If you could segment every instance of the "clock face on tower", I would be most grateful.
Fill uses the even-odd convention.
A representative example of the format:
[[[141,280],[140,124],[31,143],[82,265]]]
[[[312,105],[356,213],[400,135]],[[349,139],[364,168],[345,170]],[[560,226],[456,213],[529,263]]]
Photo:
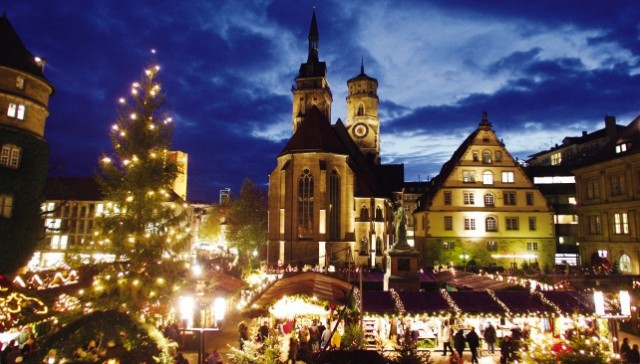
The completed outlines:
[[[362,123],[356,123],[353,128],[353,131],[355,136],[360,138],[364,138],[368,133],[368,128],[366,124]]]

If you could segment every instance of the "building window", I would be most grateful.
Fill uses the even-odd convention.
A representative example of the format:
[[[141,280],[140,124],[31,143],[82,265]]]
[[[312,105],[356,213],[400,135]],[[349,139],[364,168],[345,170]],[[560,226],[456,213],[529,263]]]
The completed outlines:
[[[340,221],[341,223],[340,215],[341,211],[340,186],[340,177],[335,170],[330,174],[329,187],[329,233],[330,239],[334,240],[338,240],[340,237]]]
[[[25,81],[24,77],[20,76],[17,76],[16,79],[16,88],[23,90],[25,85]]]
[[[498,243],[495,241],[488,241],[487,244],[487,251],[494,251],[494,252],[498,250]]]
[[[376,221],[383,221],[383,216],[382,209],[378,206],[377,208],[376,206],[376,210],[375,217]]]
[[[561,164],[562,160],[562,154],[559,152],[551,155],[551,165],[556,165]]]
[[[592,199],[599,198],[599,184],[597,179],[591,179],[586,181],[587,199]]]
[[[451,205],[452,203],[452,196],[450,191],[445,191],[444,194],[444,205]]]
[[[601,258],[608,258],[608,251],[606,250],[601,249],[597,251],[598,257]]]
[[[464,221],[464,226],[465,230],[476,230],[476,224],[475,219],[471,218],[465,218]]]
[[[502,155],[501,151],[496,151],[494,156],[495,162],[501,162],[502,160]]]
[[[0,195],[0,217],[9,218],[11,217],[12,211],[13,200],[13,196],[5,195]]]
[[[444,230],[449,231],[453,230],[453,220],[452,216],[445,216],[444,219]]]
[[[568,196],[568,203],[572,205],[576,205],[577,203],[576,198],[574,196],[570,196],[569,198]]]
[[[619,235],[622,234],[629,234],[628,217],[627,213],[615,213],[614,216],[614,232]]]
[[[475,181],[475,172],[473,171],[463,171],[463,182],[468,183],[474,183]]]
[[[492,162],[491,156],[491,152],[488,150],[484,150],[482,153],[482,163],[487,164],[491,164]]]
[[[0,166],[5,167],[14,168],[14,169],[18,168],[20,159],[21,149],[14,145],[3,145],[0,154]]]
[[[358,107],[357,116],[363,116],[364,114],[364,107],[361,103]]]
[[[473,160],[474,162],[478,162],[479,160],[479,156],[478,151],[473,151],[472,154]]]
[[[497,227],[497,221],[495,217],[487,217],[485,221],[485,230],[489,232],[494,232],[498,230]]]
[[[309,238],[313,236],[314,200],[313,192],[314,188],[313,178],[309,169],[305,168],[299,178],[298,185],[298,238]]]
[[[534,196],[533,192],[527,192],[526,195],[526,203],[529,207],[530,206],[534,205]]]
[[[530,251],[538,251],[538,242],[527,242],[527,250]]]
[[[25,105],[20,104],[10,103],[7,112],[7,116],[12,118],[16,118],[20,120],[23,120],[25,116],[26,109]]]
[[[518,217],[507,217],[505,220],[505,224],[506,230],[514,231],[519,230],[519,221]]]
[[[484,195],[484,203],[485,207],[494,207],[495,205],[494,196],[492,193],[488,193]]]
[[[514,183],[514,172],[510,171],[503,171],[502,174],[502,183]]]
[[[616,174],[618,175],[614,175],[610,176],[611,190],[611,195],[613,196],[617,196],[626,194],[625,180],[623,174]]]
[[[516,205],[516,192],[509,191],[511,192],[504,192],[503,195],[504,205]]]
[[[529,220],[529,230],[532,231],[536,231],[537,229],[537,224],[536,217],[529,217],[528,222]]]
[[[493,183],[493,173],[490,171],[487,171],[483,172],[483,184],[486,185],[492,185]]]
[[[443,245],[443,249],[446,250],[454,250],[455,248],[455,242],[444,242]]]
[[[617,154],[625,152],[627,149],[627,145],[625,143],[621,143],[621,144],[616,145],[615,150]]]
[[[472,192],[464,192],[463,197],[464,205],[473,205],[475,204],[474,197],[474,193]]]
[[[589,223],[589,233],[592,235],[598,235],[602,234],[601,220],[599,215],[589,215],[588,219]]]

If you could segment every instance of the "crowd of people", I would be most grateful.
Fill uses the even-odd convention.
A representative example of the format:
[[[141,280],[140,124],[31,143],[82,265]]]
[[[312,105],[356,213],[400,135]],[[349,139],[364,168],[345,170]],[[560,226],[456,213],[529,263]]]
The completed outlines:
[[[30,327],[26,326],[15,339],[10,340],[8,343],[4,344],[0,342],[0,364],[11,364],[28,363],[31,358],[37,353],[37,343],[35,335]]]

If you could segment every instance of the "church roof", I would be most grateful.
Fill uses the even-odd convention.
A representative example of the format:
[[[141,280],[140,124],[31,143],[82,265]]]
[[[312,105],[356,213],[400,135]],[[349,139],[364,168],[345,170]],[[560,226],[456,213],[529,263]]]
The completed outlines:
[[[364,70],[364,65],[363,62],[361,65],[361,69],[360,74],[352,78],[347,81],[347,84],[358,81],[372,81],[376,83],[377,84],[378,83],[377,79],[374,78],[367,75]]]
[[[282,151],[280,152],[279,156],[290,153],[311,152],[323,152],[348,155],[349,151],[340,139],[324,114],[315,106],[308,111],[293,135]]]
[[[41,66],[36,61],[34,55],[29,52],[10,23],[5,12],[0,19],[0,65],[25,72],[40,78],[48,82],[45,77]]]

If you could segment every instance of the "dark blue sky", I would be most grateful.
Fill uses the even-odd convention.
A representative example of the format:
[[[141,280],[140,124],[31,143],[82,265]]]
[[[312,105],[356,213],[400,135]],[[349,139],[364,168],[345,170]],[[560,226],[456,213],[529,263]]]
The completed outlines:
[[[175,118],[174,148],[189,153],[189,200],[216,200],[220,188],[230,187],[236,193],[244,177],[266,185],[277,155],[291,135],[291,87],[300,64],[306,60],[307,36],[313,3],[317,12],[320,35],[320,58],[326,62],[334,99],[332,118],[345,118],[346,80],[358,74],[362,55],[367,73],[379,81],[383,163],[405,163],[405,180],[412,181],[433,177],[462,141],[476,126],[484,109],[512,156],[522,158],[561,142],[564,137],[602,128],[605,114],[616,115],[620,124],[628,124],[640,111],[640,1],[377,1],[284,0],[100,1],[54,1],[20,0],[0,3],[30,52],[47,59],[45,74],[58,91],[51,100],[45,135],[51,146],[50,175],[92,175],[101,152],[110,152],[109,129],[115,119],[118,98],[127,95],[130,84],[139,78],[150,59],[150,49],[157,49],[157,59],[162,68],[160,76]]]

